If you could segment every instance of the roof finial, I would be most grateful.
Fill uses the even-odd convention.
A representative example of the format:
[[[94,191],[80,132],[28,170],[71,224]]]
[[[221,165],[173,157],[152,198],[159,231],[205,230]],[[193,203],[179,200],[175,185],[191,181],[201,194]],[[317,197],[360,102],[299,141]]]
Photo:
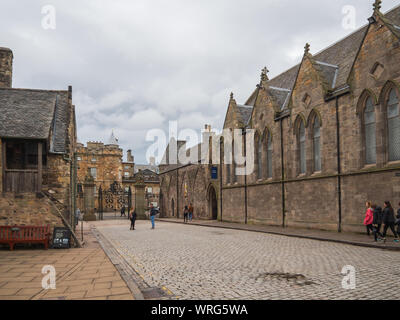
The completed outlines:
[[[307,42],[304,48],[305,50],[305,54],[308,54],[310,50],[310,44],[308,43]]]
[[[230,97],[231,101],[232,100],[234,99],[234,95],[233,92],[231,92]]]
[[[267,67],[264,67],[262,70],[261,77],[261,81],[268,81],[269,79],[267,74],[269,73],[269,69],[268,71]]]
[[[373,4],[374,10],[374,12],[380,11],[380,10],[382,6],[381,7],[382,1],[383,0],[375,0],[375,3]]]

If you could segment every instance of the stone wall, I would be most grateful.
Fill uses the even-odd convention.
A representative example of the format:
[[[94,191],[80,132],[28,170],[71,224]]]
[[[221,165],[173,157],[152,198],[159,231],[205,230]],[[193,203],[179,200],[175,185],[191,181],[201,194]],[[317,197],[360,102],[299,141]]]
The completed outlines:
[[[11,88],[12,86],[13,61],[13,54],[11,50],[6,48],[0,48],[0,87],[5,88]]]
[[[62,220],[58,215],[56,211],[47,198],[43,197],[37,197],[36,194],[23,194],[17,195],[8,193],[6,194],[0,194],[0,225],[42,226],[50,224],[52,233],[54,227],[64,227]]]
[[[2,147],[2,140],[0,137],[0,193],[4,192],[3,191],[3,163],[1,162],[3,162],[2,158],[3,160],[2,152],[3,148]]]

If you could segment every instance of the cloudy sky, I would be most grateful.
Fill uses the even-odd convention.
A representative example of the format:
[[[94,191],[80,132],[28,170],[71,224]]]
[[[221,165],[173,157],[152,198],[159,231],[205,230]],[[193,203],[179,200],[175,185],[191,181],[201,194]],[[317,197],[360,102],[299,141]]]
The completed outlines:
[[[107,141],[113,128],[124,150],[132,148],[137,163],[144,163],[146,151],[151,142],[144,141],[148,130],[158,128],[168,131],[168,121],[177,120],[180,129],[190,128],[200,131],[206,123],[215,128],[222,128],[231,90],[239,103],[244,103],[258,82],[262,67],[268,66],[270,79],[301,61],[306,41],[311,44],[311,52],[316,53],[354,31],[342,23],[349,13],[343,14],[344,6],[355,7],[355,27],[363,26],[372,14],[372,0],[307,0],[301,1],[289,0],[85,0],[40,1],[34,0],[0,0],[0,46],[12,48],[14,55],[14,88],[66,89],[68,85],[73,85],[73,100],[77,110],[78,138],[80,142],[95,141]],[[56,29],[42,28],[42,7],[50,4],[56,9]],[[399,4],[399,0],[384,0],[381,8],[384,12]]]

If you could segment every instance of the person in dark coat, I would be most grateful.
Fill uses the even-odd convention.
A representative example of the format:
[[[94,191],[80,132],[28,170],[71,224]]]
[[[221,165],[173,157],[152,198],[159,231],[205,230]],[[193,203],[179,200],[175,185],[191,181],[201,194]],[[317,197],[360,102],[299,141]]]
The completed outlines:
[[[126,216],[125,211],[126,210],[124,205],[121,209],[121,217],[124,216]]]
[[[189,213],[188,206],[185,206],[184,211],[184,223],[187,223],[188,221],[188,217]]]
[[[382,238],[381,229],[383,218],[383,214],[382,209],[381,207],[374,204],[372,207],[373,211],[373,229],[375,241],[376,242]]]
[[[135,210],[133,210],[129,217],[131,222],[131,225],[130,230],[135,230],[135,223],[137,216],[137,215]]]
[[[400,201],[399,204],[399,208],[397,212],[396,219],[397,217],[396,225],[397,223],[397,232],[399,236],[400,234]]]
[[[389,201],[385,201],[383,213],[383,220],[384,226],[383,237],[383,241],[386,242],[386,238],[387,230],[390,228],[393,233],[395,237],[395,242],[399,242],[399,237],[396,231],[395,230],[395,219],[394,210],[390,202]]]

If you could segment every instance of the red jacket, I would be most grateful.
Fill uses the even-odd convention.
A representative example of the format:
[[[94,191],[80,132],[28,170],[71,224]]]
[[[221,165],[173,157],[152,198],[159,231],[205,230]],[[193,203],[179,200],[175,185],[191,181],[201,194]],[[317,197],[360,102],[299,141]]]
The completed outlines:
[[[364,224],[365,226],[373,224],[373,211],[370,207],[368,210],[367,208],[366,215],[364,220]]]

